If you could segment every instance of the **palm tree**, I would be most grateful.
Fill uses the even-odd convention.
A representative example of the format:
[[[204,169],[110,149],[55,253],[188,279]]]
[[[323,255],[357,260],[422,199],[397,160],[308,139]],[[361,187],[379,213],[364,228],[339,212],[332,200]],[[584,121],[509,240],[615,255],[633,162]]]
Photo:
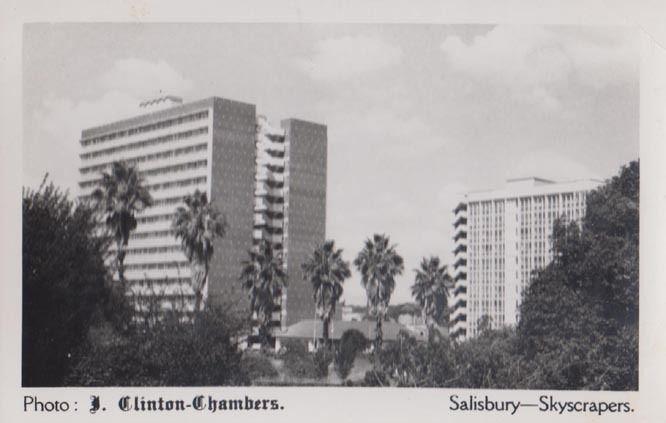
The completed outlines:
[[[137,227],[136,213],[152,205],[152,198],[138,171],[135,167],[123,162],[113,162],[110,173],[103,172],[98,188],[93,191],[92,198],[95,202],[98,209],[105,217],[105,223],[116,242],[116,266],[121,284],[125,289],[124,268],[124,261],[130,233]]]
[[[384,235],[375,234],[372,239],[367,239],[363,248],[354,261],[355,266],[361,274],[361,283],[366,292],[368,303],[368,311],[376,317],[375,351],[378,355],[383,340],[382,323],[386,315],[391,296],[395,286],[395,278],[403,272],[404,268],[403,259],[395,250],[395,246],[390,244],[389,238]]]
[[[259,324],[259,334],[262,345],[268,345],[270,337],[270,325],[273,312],[276,308],[276,299],[281,297],[284,289],[287,285],[287,276],[284,269],[282,254],[274,249],[273,245],[265,240],[261,240],[255,247],[248,251],[249,259],[243,262],[240,279],[243,289],[247,291],[250,301],[251,314],[256,313]]]
[[[429,335],[432,331],[432,327],[434,323],[441,324],[445,322],[449,295],[448,290],[451,280],[445,265],[440,266],[440,261],[438,257],[433,256],[428,259],[423,258],[419,269],[415,269],[416,275],[414,284],[411,288],[412,295],[421,308],[423,320],[427,328]]]
[[[224,236],[226,227],[226,221],[219,211],[208,200],[207,194],[198,190],[184,198],[185,207],[181,206],[177,208],[173,220],[172,225],[176,238],[181,240],[182,247],[190,263],[192,274],[192,288],[195,294],[195,312],[200,311],[203,296],[203,292],[208,277],[210,260],[214,253],[214,238]]]
[[[323,331],[324,345],[330,348],[329,337],[329,333],[330,321],[335,312],[336,306],[343,292],[343,281],[351,276],[349,262],[344,261],[342,257],[342,249],[335,249],[334,241],[328,240],[321,245],[316,247],[312,255],[302,266],[304,280],[309,281],[312,285],[314,291],[313,298],[315,302],[317,313],[323,322]]]

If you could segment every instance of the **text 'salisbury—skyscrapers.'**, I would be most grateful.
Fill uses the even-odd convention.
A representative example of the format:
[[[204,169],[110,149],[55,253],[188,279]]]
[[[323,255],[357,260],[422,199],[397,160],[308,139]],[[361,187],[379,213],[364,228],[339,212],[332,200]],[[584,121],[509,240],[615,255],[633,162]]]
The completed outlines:
[[[247,258],[247,252],[259,239],[266,239],[283,251],[289,283],[281,312],[276,315],[282,326],[315,313],[310,286],[303,282],[300,265],[316,246],[325,240],[326,172],[327,135],[325,126],[293,119],[283,121],[281,128],[272,128],[265,117],[257,115],[255,105],[215,97],[184,104],[179,98],[168,96],[140,104],[144,113],[135,117],[83,130],[81,138],[80,197],[87,198],[96,187],[104,170],[108,172],[113,161],[124,161],[137,166],[154,200],[154,204],[137,215],[138,226],[131,234],[125,261],[125,277],[134,292],[148,294],[155,292],[177,297],[181,291],[191,295],[189,263],[171,228],[174,213],[185,197],[197,189],[207,193],[211,202],[225,215],[228,226],[225,236],[216,240],[205,297],[208,301],[229,303],[246,308],[249,304],[239,281],[241,262]]]
[[[454,288],[451,303],[450,325],[451,337],[461,340],[478,335],[480,318],[487,318],[491,328],[498,328],[505,325],[515,325],[519,317],[519,307],[523,292],[529,283],[532,271],[547,265],[553,258],[550,240],[554,221],[559,218],[580,223],[585,214],[587,193],[599,185],[600,181],[590,180],[558,183],[540,178],[522,178],[507,181],[506,189],[468,193],[465,198],[454,210],[454,240],[455,244],[453,270]]]

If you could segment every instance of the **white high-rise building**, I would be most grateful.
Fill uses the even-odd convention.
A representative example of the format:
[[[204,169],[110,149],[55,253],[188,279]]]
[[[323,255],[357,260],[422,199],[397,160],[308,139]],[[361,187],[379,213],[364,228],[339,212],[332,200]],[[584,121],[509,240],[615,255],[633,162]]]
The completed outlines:
[[[551,239],[553,223],[559,217],[580,223],[585,214],[587,193],[601,184],[600,180],[584,180],[569,182],[557,182],[531,177],[508,180],[504,189],[498,190],[468,193],[454,211],[454,228],[455,254],[453,270],[454,288],[450,321],[452,338],[459,340],[477,336],[479,320],[484,316],[488,316],[492,328],[517,324],[522,294],[530,281],[532,271],[546,266],[552,259]]]

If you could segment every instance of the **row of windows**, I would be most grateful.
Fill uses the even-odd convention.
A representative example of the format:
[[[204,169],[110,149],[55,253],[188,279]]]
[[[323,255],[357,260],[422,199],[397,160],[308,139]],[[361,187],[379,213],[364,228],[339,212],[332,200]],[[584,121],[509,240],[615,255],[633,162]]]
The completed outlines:
[[[158,247],[134,248],[127,249],[127,255],[140,255],[162,253],[166,253],[181,252],[183,251],[181,246],[162,246]]]
[[[174,173],[182,171],[199,169],[207,167],[207,159],[175,165],[166,166],[145,171],[138,172],[143,176],[153,176]],[[94,186],[98,184],[100,180],[93,180],[85,182],[79,184],[83,188]]]
[[[157,231],[134,232],[130,234],[130,239],[138,239],[159,238],[169,236],[174,236],[175,232],[172,230],[161,230]]]
[[[149,190],[153,190],[168,189],[174,187],[183,187],[193,185],[202,184],[207,181],[207,177],[203,177],[191,178],[177,181],[173,181],[161,183],[150,185],[148,187]]]
[[[160,221],[172,220],[174,216],[173,212],[168,214],[165,214],[155,215],[143,217],[139,217],[136,219],[138,224],[152,223]]]
[[[185,123],[208,118],[208,110],[162,121],[155,123],[140,126],[126,130],[119,131],[101,136],[80,141],[83,146],[92,145],[131,135],[167,128]]]
[[[167,197],[162,199],[154,200],[153,203],[153,207],[157,207],[161,206],[170,205],[181,204],[187,196],[176,196],[174,197]]]
[[[181,278],[165,278],[153,279],[147,278],[131,280],[127,281],[134,286],[143,287],[147,287],[149,288],[155,285],[179,284],[190,284],[191,280],[190,278],[179,277]]]
[[[120,152],[140,149],[151,146],[176,141],[183,139],[189,138],[208,133],[208,126],[181,132],[153,138],[124,145],[105,149],[93,152],[80,154],[81,159],[88,159],[115,154]]]
[[[189,261],[183,261],[179,262],[175,261],[170,262],[149,263],[135,264],[129,264],[125,266],[125,270],[160,270],[185,267],[189,266]]]
[[[162,159],[174,157],[195,152],[203,151],[207,150],[208,144],[203,142],[202,144],[160,152],[131,158],[123,161],[129,164],[135,164]],[[100,172],[110,167],[111,163],[105,163],[103,164],[81,168],[79,172],[83,175],[93,172]]]

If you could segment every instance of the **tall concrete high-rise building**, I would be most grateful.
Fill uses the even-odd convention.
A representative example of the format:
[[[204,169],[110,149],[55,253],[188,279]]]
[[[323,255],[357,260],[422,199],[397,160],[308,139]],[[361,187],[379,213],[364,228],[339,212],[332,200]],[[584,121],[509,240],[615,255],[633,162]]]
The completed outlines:
[[[301,266],[316,246],[325,241],[327,148],[327,128],[323,125],[295,119],[282,120],[280,129],[274,127],[261,115],[258,119],[257,146],[257,165],[254,238],[256,242],[262,239],[272,242],[277,248],[282,250],[289,283],[282,301],[280,320],[282,328],[297,322],[314,316],[315,306],[312,297],[312,287],[303,278]]]
[[[124,161],[137,167],[154,200],[154,205],[137,214],[138,226],[131,234],[125,261],[125,277],[133,291],[149,295],[154,291],[169,296],[191,295],[189,263],[171,228],[176,208],[182,204],[184,197],[197,189],[207,193],[210,201],[225,215],[228,226],[225,236],[216,240],[205,295],[207,301],[228,302],[247,308],[248,301],[239,281],[242,261],[247,258],[247,252],[259,239],[266,239],[283,251],[286,269],[290,279],[288,291],[282,299],[282,310],[275,315],[282,326],[292,321],[289,316],[313,315],[311,287],[301,283],[300,264],[316,245],[325,240],[326,168],[327,139],[325,126],[296,120],[283,120],[281,128],[272,128],[265,117],[257,115],[255,105],[216,97],[184,104],[177,98],[169,96],[141,103],[143,113],[131,118],[83,130],[81,138],[80,197],[86,199],[97,186],[103,171],[108,171],[114,161]]]
[[[519,307],[523,292],[529,283],[532,271],[546,266],[553,258],[550,240],[554,221],[561,216],[568,221],[581,222],[585,214],[587,193],[599,185],[601,181],[587,180],[571,182],[558,182],[537,178],[508,179],[505,189],[468,193],[454,210],[454,228],[455,255],[453,269],[454,288],[450,318],[451,336],[458,340],[476,336],[479,330],[478,325],[482,317],[487,316],[491,327],[496,328],[517,323],[519,316]]]

